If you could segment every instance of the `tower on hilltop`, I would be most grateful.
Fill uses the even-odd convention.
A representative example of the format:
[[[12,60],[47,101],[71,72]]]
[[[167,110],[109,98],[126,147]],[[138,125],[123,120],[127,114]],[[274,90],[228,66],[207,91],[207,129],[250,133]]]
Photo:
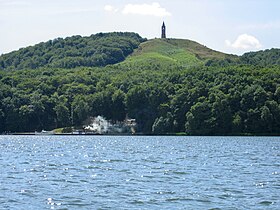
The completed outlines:
[[[166,29],[165,24],[163,21],[162,30],[161,38],[166,38]]]

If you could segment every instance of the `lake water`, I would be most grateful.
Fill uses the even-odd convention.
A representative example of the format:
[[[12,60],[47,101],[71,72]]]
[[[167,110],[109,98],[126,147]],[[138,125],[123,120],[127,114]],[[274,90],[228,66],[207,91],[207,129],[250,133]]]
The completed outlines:
[[[160,209],[280,209],[280,138],[276,137],[213,137],[127,136],[0,136],[0,209]]]

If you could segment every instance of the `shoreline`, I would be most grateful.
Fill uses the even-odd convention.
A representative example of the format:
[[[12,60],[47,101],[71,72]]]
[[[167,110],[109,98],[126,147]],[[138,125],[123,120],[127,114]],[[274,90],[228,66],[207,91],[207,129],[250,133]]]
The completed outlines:
[[[266,136],[273,137],[280,137],[280,134],[266,134],[268,133],[260,134],[250,134],[246,133],[244,134],[240,134],[216,135],[190,135],[182,133],[177,133],[155,134],[136,133],[132,134],[126,133],[102,133],[104,134],[96,133],[85,133],[81,134],[71,133],[55,133],[51,134],[45,133],[25,132],[27,133],[22,132],[20,133],[16,133],[0,134],[0,136],[203,136],[212,137],[210,136],[217,137],[268,137]]]

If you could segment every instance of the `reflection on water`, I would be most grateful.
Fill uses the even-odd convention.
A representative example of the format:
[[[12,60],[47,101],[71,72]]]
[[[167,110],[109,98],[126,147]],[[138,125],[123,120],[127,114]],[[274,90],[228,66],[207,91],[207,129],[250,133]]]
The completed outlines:
[[[280,139],[276,137],[179,137],[103,136],[0,136],[0,209],[159,209],[280,209],[279,199],[280,195]]]

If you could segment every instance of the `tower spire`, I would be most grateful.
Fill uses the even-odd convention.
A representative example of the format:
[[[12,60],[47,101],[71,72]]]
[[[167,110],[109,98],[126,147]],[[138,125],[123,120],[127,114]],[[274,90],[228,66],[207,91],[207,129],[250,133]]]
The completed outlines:
[[[161,38],[166,38],[166,27],[164,21],[163,22],[162,27],[162,31]]]

